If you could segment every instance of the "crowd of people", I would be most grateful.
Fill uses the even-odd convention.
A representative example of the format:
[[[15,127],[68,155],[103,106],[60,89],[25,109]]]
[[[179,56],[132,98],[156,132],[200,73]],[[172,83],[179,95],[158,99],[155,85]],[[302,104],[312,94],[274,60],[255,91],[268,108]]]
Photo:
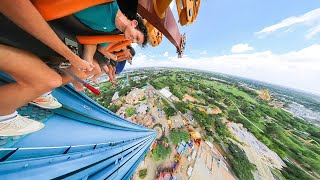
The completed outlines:
[[[13,78],[16,82],[0,85],[0,136],[16,136],[31,133],[39,130],[43,128],[44,124],[29,118],[19,115],[16,110],[25,104],[29,103],[42,108],[53,109],[63,106],[52,96],[51,91],[54,89],[67,84],[72,83],[75,90],[79,91],[83,91],[83,84],[79,82],[69,75],[60,73],[44,63],[50,61],[50,57],[40,57],[30,52],[0,42],[0,71],[5,72]],[[52,49],[70,62],[71,66],[67,69],[75,75],[82,79],[90,79],[98,85],[97,78],[105,72],[109,77],[110,81],[114,84],[116,80],[114,76],[122,71],[127,61],[131,64],[136,51],[129,45],[111,52],[111,48],[122,42],[108,42],[97,44],[83,44],[83,55],[80,57],[73,53],[61,40],[30,1],[20,0],[3,0],[0,4],[0,9],[1,13],[22,29],[30,34]],[[147,30],[141,18],[137,13],[134,18],[129,19],[121,11],[116,1],[98,5],[87,8],[73,14],[80,22],[94,30],[102,32],[111,32],[117,29],[121,31],[124,35],[126,40],[145,46],[148,41],[148,37]]]

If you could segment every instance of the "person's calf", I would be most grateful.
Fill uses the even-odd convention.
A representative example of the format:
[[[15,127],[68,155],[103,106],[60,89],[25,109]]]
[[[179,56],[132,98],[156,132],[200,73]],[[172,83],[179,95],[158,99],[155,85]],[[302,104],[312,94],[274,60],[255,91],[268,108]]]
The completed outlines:
[[[103,73],[103,72],[102,70],[99,74],[95,74],[91,79],[97,86],[99,84],[98,79]]]
[[[97,45],[92,45],[88,44],[90,45],[86,44],[88,45],[84,45],[84,48],[83,59],[87,61],[92,64],[93,64],[93,58],[95,51],[96,53]]]

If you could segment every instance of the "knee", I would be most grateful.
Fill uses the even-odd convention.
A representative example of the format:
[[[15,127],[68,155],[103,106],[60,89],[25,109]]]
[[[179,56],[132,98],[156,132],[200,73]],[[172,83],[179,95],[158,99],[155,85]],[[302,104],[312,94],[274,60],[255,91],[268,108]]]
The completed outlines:
[[[62,78],[59,74],[55,73],[51,73],[49,77],[48,75],[45,79],[46,82],[42,82],[44,83],[44,85],[40,85],[43,87],[40,87],[46,91],[50,91],[61,86],[62,84]]]
[[[33,83],[33,87],[38,90],[42,92],[47,92],[59,87],[62,85],[62,78],[59,74],[55,73],[48,73],[46,76],[42,77],[40,81],[36,81]]]
[[[55,75],[50,77],[48,81],[48,88],[53,89],[60,87],[62,84],[62,77],[58,74]]]

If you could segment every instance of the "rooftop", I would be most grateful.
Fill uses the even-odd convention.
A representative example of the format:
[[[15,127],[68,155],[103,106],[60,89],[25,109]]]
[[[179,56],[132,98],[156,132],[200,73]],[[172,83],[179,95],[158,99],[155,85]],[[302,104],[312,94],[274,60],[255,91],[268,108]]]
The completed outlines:
[[[173,95],[172,94],[167,88],[166,88],[164,88],[159,91],[164,97],[168,98]]]

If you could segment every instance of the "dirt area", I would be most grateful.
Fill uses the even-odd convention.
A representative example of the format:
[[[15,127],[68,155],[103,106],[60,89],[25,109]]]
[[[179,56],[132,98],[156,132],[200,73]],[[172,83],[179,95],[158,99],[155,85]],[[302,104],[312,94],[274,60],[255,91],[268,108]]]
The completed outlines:
[[[219,114],[223,112],[219,109],[221,108],[215,107],[217,108],[210,108],[210,110],[207,110],[207,113],[210,114]]]
[[[186,93],[183,97],[182,101],[184,102],[188,101],[193,102],[198,102],[200,101],[195,98],[187,94]]]
[[[229,130],[234,136],[238,140],[243,142],[243,144],[241,144],[237,143],[239,147],[243,149],[245,152],[248,158],[248,160],[256,166],[257,172],[261,179],[273,179],[273,176],[271,172],[269,167],[273,167],[273,166],[267,158],[274,158],[273,162],[277,162],[278,159],[273,157],[273,152],[267,148],[264,148],[261,143],[261,142],[256,139],[251,133],[249,133],[245,130],[241,129],[242,125],[240,126],[241,125],[235,123],[231,123]],[[281,165],[279,161],[279,165],[281,168]]]
[[[147,180],[151,180],[156,179],[157,175],[157,165],[154,161],[151,156],[151,152],[149,152],[146,157],[144,161],[140,163],[140,164],[133,175],[132,180],[140,180],[139,175],[139,170],[147,168],[147,176],[143,179]]]
[[[125,99],[126,103],[130,104],[134,104],[141,100],[143,97],[144,95],[145,97],[145,93],[144,89],[135,89],[133,90],[127,95]]]
[[[249,147],[244,146],[243,149],[246,153],[247,157],[248,157],[249,161],[253,163],[253,161],[256,167],[258,175],[259,173],[260,178],[265,179],[273,179],[273,176],[269,168],[268,167],[261,159],[256,153],[254,149]]]
[[[150,108],[149,113],[150,115],[155,118],[155,123],[159,123],[163,125],[162,126],[166,137],[167,136],[168,138],[169,134],[169,127],[167,123],[167,120],[164,114],[164,112],[161,118],[159,115],[161,114],[158,111],[158,107],[152,103],[155,101],[151,100],[149,103],[149,110]]]
[[[175,128],[180,128],[184,125],[183,121],[183,117],[182,119],[181,115],[178,114],[178,115],[170,117],[171,123],[172,121],[172,126]]]
[[[215,142],[213,142],[214,147],[217,149],[222,156],[226,156],[225,152],[220,146],[220,145]]]
[[[161,127],[159,126],[154,126],[156,127],[152,128],[158,132],[156,139],[158,140],[162,137],[163,133],[163,131]]]
[[[267,90],[261,90],[257,91],[257,92],[260,98],[266,101],[271,101],[271,97],[269,91]]]
[[[220,155],[216,155],[212,154],[211,150],[212,150],[208,145],[203,142],[200,146],[199,151],[198,149],[197,157],[195,163],[193,167],[193,171],[191,177],[189,178],[193,180],[206,179],[213,179],[234,180],[236,179],[231,173],[222,157]]]
[[[205,106],[200,106],[202,107],[198,106],[197,105],[197,109],[203,112],[206,112],[208,114],[219,114],[223,112],[218,107],[214,108],[209,107],[209,106],[205,108]]]
[[[202,107],[197,107],[198,110],[204,112],[206,112],[206,109]]]

